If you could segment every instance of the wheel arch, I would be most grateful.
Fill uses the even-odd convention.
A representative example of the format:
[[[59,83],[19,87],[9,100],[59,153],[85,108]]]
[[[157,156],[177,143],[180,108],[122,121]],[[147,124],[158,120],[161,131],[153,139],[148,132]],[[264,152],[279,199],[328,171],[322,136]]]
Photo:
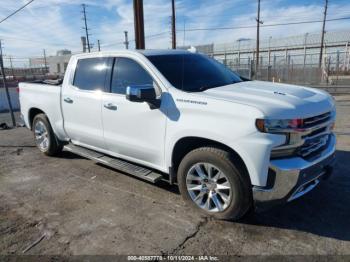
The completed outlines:
[[[221,149],[226,151],[230,153],[232,157],[232,161],[236,164],[238,168],[244,172],[249,180],[251,185],[251,182],[248,169],[243,159],[240,154],[230,147],[218,141],[213,140],[205,138],[193,136],[187,136],[189,137],[184,137],[180,139],[175,143],[172,151],[171,162],[171,169],[170,176],[172,176],[169,181],[176,181],[176,175],[178,167],[181,161],[186,154],[195,149],[202,147],[213,147]]]
[[[41,114],[45,114],[47,118],[47,116],[46,113],[42,110],[38,108],[34,107],[33,107],[29,109],[28,114],[28,124],[30,129],[32,129],[33,125],[33,121],[36,115]]]

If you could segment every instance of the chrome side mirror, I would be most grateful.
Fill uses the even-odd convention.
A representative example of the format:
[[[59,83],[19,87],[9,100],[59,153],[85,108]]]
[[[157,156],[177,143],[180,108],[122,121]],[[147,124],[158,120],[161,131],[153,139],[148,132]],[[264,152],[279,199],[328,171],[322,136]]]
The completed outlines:
[[[126,99],[132,102],[146,102],[151,105],[151,109],[158,108],[160,107],[160,99],[157,99],[157,97],[155,89],[152,85],[132,85],[127,87],[126,92]]]

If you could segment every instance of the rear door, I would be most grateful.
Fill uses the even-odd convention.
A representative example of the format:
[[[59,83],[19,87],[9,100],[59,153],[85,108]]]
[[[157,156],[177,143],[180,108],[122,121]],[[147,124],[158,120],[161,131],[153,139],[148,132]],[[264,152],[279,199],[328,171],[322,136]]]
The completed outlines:
[[[74,143],[87,146],[93,148],[105,149],[105,145],[103,135],[103,129],[101,115],[102,95],[105,90],[106,85],[109,81],[110,77],[111,59],[104,57],[97,57],[89,58],[78,59],[76,67],[75,74],[71,81],[68,85],[65,85],[62,91],[62,108],[64,120],[64,127],[66,132]]]
[[[142,103],[132,102],[126,99],[126,88],[130,85],[153,85],[157,94],[161,93],[160,89],[151,75],[140,62],[130,58],[124,57],[116,57],[112,71],[111,88],[111,93],[103,93],[102,117],[103,121],[105,142],[108,150],[117,155],[130,160],[158,168],[164,166],[164,145],[166,122],[166,116],[162,107],[158,109],[151,109],[147,103]]]

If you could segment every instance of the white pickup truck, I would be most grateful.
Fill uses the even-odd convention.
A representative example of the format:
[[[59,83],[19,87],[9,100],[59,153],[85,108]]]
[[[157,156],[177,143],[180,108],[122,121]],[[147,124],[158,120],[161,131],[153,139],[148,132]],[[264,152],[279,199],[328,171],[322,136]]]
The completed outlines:
[[[184,199],[194,207],[208,215],[221,219],[238,219],[253,207],[262,210],[272,205],[293,200],[312,190],[320,181],[331,174],[336,142],[332,131],[335,120],[335,104],[333,98],[325,92],[311,88],[257,81],[249,81],[241,77],[213,59],[201,54],[177,50],[148,50],[144,51],[116,51],[74,55],[69,62],[63,82],[59,85],[20,83],[20,95],[21,113],[27,127],[32,130],[38,148],[47,155],[54,155],[65,149],[95,161],[154,183],[160,180],[165,180],[172,184],[177,184]]]

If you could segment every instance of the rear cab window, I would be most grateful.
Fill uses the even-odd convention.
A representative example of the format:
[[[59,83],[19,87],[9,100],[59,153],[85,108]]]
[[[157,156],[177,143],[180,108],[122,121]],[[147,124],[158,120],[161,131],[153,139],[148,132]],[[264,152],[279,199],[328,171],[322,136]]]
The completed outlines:
[[[78,60],[73,81],[73,85],[78,88],[82,90],[91,91],[99,90],[104,91],[108,91],[108,84],[110,79],[111,69],[111,63],[112,59],[105,57],[97,57],[95,58],[84,58]]]

